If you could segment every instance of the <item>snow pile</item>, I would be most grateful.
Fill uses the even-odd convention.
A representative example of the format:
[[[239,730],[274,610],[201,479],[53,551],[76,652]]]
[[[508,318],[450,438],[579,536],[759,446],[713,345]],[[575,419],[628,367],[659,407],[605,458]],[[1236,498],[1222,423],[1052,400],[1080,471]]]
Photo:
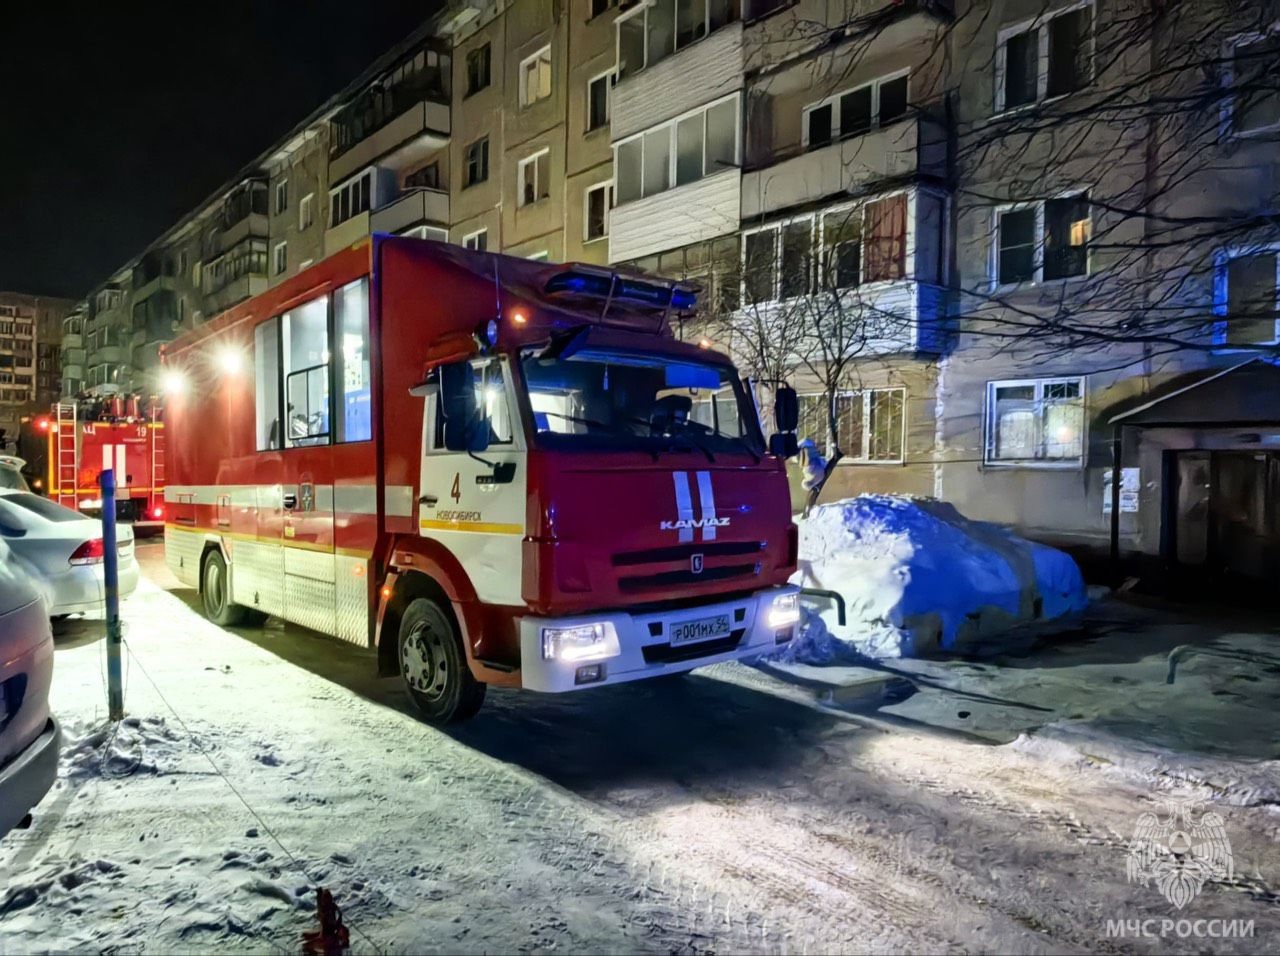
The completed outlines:
[[[949,504],[931,499],[876,495],[865,495],[820,506],[800,521],[799,570],[792,580],[806,587],[834,590],[843,596],[847,609],[846,625],[838,625],[834,609],[821,615],[827,629],[838,639],[873,657],[899,657],[960,650],[989,640],[1019,625],[1049,620],[1083,609],[1088,600],[1083,579],[1072,558],[1060,551],[1024,539],[997,525],[966,519]],[[802,635],[801,644],[825,653],[821,634]]]

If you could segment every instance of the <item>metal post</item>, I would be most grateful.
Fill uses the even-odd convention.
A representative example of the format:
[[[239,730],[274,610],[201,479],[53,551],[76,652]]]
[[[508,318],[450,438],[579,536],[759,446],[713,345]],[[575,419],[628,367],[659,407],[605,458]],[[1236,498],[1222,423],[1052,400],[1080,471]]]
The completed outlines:
[[[100,481],[102,503],[103,561],[105,592],[109,720],[120,721],[124,716],[121,656],[122,637],[119,616],[118,561],[116,527],[115,482],[113,469],[101,470]]]

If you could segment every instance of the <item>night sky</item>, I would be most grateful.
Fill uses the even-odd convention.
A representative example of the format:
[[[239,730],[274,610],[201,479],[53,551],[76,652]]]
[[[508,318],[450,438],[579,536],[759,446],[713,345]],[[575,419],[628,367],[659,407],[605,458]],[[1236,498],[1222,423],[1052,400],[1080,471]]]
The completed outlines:
[[[0,289],[78,298],[142,249],[330,95],[338,91],[380,55],[418,26],[438,4],[432,0],[381,0],[368,4],[332,0],[233,2],[210,3],[102,3],[65,6],[50,2],[5,3],[0,23],[5,49],[0,65]]]

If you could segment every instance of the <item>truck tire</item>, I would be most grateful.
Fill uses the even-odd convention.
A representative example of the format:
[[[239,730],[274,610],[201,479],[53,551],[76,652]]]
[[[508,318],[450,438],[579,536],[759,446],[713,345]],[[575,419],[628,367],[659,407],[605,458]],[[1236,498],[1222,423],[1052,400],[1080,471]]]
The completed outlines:
[[[201,576],[201,595],[204,612],[207,618],[221,626],[241,626],[261,620],[259,613],[242,605],[236,604],[230,600],[229,585],[229,577],[224,559],[219,551],[211,550],[205,560]]]
[[[486,685],[476,680],[470,671],[452,610],[431,599],[419,597],[409,603],[401,619],[398,641],[398,661],[407,694],[414,706],[429,723],[442,725],[469,719],[479,710],[485,695]]]

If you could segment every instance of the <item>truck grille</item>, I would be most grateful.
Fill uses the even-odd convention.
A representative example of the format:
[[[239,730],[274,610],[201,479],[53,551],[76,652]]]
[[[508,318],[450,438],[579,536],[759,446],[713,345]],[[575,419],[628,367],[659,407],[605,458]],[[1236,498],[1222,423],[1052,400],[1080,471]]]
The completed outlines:
[[[761,566],[759,559],[765,548],[765,541],[714,541],[689,543],[644,550],[616,553],[611,562],[619,570],[618,587],[624,594],[752,577],[760,574]],[[691,560],[696,554],[703,557],[702,571],[694,573]]]

